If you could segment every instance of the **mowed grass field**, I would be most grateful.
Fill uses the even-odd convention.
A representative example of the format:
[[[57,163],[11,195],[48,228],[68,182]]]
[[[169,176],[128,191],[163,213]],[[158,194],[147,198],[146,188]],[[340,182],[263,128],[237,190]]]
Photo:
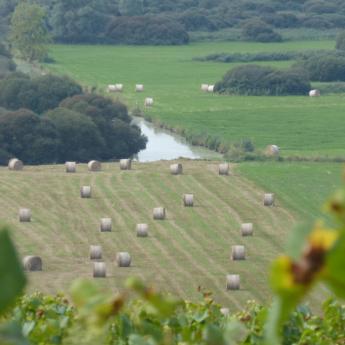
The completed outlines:
[[[98,283],[114,290],[120,289],[128,276],[138,276],[162,290],[189,299],[197,299],[199,295],[197,291],[198,286],[213,291],[216,301],[233,308],[241,308],[249,298],[262,302],[269,300],[268,271],[272,260],[283,251],[287,236],[298,218],[297,213],[289,211],[281,201],[283,194],[277,189],[277,207],[270,208],[262,206],[262,198],[265,191],[246,178],[236,166],[231,176],[218,176],[217,162],[184,161],[184,174],[180,176],[171,176],[169,169],[170,162],[135,163],[132,171],[120,171],[118,163],[104,164],[102,172],[89,173],[86,165],[78,165],[77,174],[67,174],[63,165],[26,167],[22,172],[12,172],[0,167],[0,219],[12,226],[13,236],[21,256],[38,255],[43,258],[44,271],[29,273],[29,291],[38,290],[51,293],[67,290],[71,282],[78,277],[92,278],[92,264],[89,258],[89,244],[102,244],[104,259],[107,264],[108,278],[98,279]],[[225,276],[232,273],[241,275],[241,291],[225,291]],[[119,268],[114,264],[117,251],[128,251],[132,257],[132,268]],[[231,245],[245,244],[247,255],[247,261],[230,261]],[[22,223],[18,222],[18,211],[21,206],[32,209],[32,223]],[[167,207],[167,220],[154,222],[151,209],[158,206]],[[101,217],[112,217],[113,231],[109,233],[100,233],[99,222]],[[253,221],[255,232],[254,237],[241,237],[240,224]],[[135,228],[137,223],[149,223],[149,238],[137,238]],[[181,205],[183,193],[194,193],[196,207],[188,208]],[[79,190],[82,185],[92,185],[92,199],[80,199]],[[311,301],[317,306],[319,295],[315,295]]]
[[[304,156],[320,156],[345,157],[344,110],[345,95],[341,94],[321,97],[317,99],[306,97],[253,97],[225,96],[201,93],[200,83],[214,83],[222,78],[225,72],[239,64],[229,64],[192,61],[193,57],[204,56],[213,53],[257,52],[270,51],[301,51],[313,49],[333,49],[334,41],[301,41],[269,44],[237,42],[221,43],[195,43],[188,46],[176,47],[94,46],[53,45],[50,49],[50,54],[57,62],[45,66],[56,73],[69,75],[86,86],[94,86],[103,92],[108,84],[124,83],[124,92],[111,97],[122,99],[131,109],[138,107],[142,109],[145,97],[154,97],[154,108],[144,110],[152,119],[163,124],[185,132],[187,136],[200,137],[201,142],[209,135],[227,143],[237,142],[245,138],[252,140],[258,149],[273,143],[279,145],[283,156],[297,155]],[[293,61],[260,63],[285,68],[290,66]],[[144,83],[146,92],[138,94],[134,92],[135,83]]]

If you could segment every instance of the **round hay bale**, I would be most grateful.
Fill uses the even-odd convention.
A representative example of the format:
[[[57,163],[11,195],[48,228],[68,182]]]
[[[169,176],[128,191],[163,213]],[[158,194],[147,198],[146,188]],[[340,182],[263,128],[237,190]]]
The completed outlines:
[[[245,252],[245,247],[241,245],[234,245],[236,246],[232,246],[231,255],[231,259],[234,261],[241,260],[245,260],[246,257]]]
[[[23,259],[23,267],[25,271],[42,271],[42,259],[38,256],[25,256]]]
[[[226,276],[226,289],[229,290],[239,290],[240,288],[240,276],[235,274],[231,274]]]
[[[172,175],[181,175],[183,172],[183,168],[182,164],[178,163],[179,164],[174,164],[170,165],[170,171]]]
[[[112,230],[112,222],[111,218],[102,218],[100,222],[100,231],[103,232],[111,232]]]
[[[147,97],[146,99],[145,97],[144,105],[147,107],[149,107],[153,106],[154,100],[153,102],[153,98]]]
[[[212,85],[209,85],[208,87],[208,91],[209,93],[213,93],[214,91],[214,87],[216,86]]]
[[[149,230],[148,224],[137,224],[136,228],[137,236],[138,237],[147,237],[148,235],[148,228]]]
[[[130,267],[131,263],[131,257],[129,253],[127,252],[118,252],[116,256],[116,260],[119,267]]]
[[[105,278],[106,276],[106,266],[105,262],[94,262],[93,265],[93,277],[96,278]]]
[[[208,92],[209,85],[207,84],[201,84],[201,91],[206,92]]]
[[[314,89],[310,91],[309,94],[310,97],[320,97],[321,94],[319,90],[315,89]]]
[[[107,87],[107,91],[110,92],[116,92],[117,90],[116,89],[116,85],[114,84],[109,84]]]
[[[229,175],[229,172],[230,168],[228,163],[221,163],[223,164],[219,164],[219,175]]]
[[[24,166],[22,161],[16,158],[14,158],[9,161],[8,166],[9,170],[18,171],[23,170],[23,168]]]
[[[230,312],[229,308],[221,308],[220,310],[221,314],[225,316],[229,316],[230,314]]]
[[[266,148],[265,153],[266,155],[271,156],[278,156],[280,152],[280,150],[278,146],[276,145],[268,145]]]
[[[142,84],[136,84],[135,89],[136,92],[143,92],[144,90],[144,85]]]
[[[116,92],[122,92],[123,90],[123,84],[115,84],[116,88]]]
[[[121,159],[120,162],[120,170],[131,170],[131,166],[132,162],[131,159]]]
[[[101,260],[102,258],[102,247],[99,245],[90,245],[90,251],[89,249],[90,255],[90,259],[93,260]]]
[[[153,219],[156,220],[164,220],[166,217],[166,209],[163,207],[158,207],[153,209]]]
[[[67,162],[65,163],[66,173],[75,173],[76,171],[76,162]]]
[[[183,202],[185,207],[193,207],[194,205],[194,195],[192,194],[184,194],[183,197]]]
[[[100,162],[95,160],[90,160],[92,161],[88,162],[88,170],[94,172],[101,171],[101,164]]]
[[[80,194],[81,198],[91,198],[91,186],[82,186],[80,190]]]
[[[19,221],[22,222],[31,222],[31,210],[27,208],[20,208],[19,211]]]
[[[245,223],[241,225],[241,233],[243,237],[249,236],[253,236],[253,224],[251,223]]]
[[[267,207],[274,206],[274,194],[270,193],[266,193],[265,195],[264,193],[264,206],[269,206]]]

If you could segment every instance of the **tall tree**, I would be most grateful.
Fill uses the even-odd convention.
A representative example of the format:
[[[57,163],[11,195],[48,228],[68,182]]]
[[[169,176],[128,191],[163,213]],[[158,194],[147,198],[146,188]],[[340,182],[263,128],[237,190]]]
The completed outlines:
[[[9,39],[11,44],[15,51],[15,53],[25,60],[29,61],[42,60],[47,54],[47,44],[51,40],[45,25],[46,14],[43,8],[36,4],[32,4],[25,2],[21,2],[16,7],[11,19],[11,23]]]

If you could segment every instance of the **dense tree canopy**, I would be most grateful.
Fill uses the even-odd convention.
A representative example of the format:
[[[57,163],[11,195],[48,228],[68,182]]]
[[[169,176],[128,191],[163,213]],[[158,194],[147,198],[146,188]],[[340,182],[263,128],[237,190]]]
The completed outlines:
[[[308,76],[301,70],[282,70],[256,65],[242,65],[231,70],[224,76],[222,81],[218,82],[215,87],[215,91],[221,93],[225,93],[245,95],[306,95],[311,88]]]

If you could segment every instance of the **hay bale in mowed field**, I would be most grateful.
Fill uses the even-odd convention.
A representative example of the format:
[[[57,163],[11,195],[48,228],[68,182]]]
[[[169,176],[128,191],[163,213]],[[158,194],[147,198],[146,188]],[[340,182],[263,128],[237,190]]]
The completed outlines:
[[[213,85],[209,85],[208,87],[208,91],[209,93],[213,93],[214,91],[215,86]]]
[[[201,91],[206,92],[208,92],[209,85],[207,84],[201,84]]]
[[[14,159],[10,159],[8,165],[9,170],[18,171],[23,170],[24,165],[22,161],[16,158],[12,158]]]
[[[25,271],[42,271],[42,259],[38,256],[25,256],[23,259],[23,267]]]
[[[320,97],[321,94],[319,90],[315,89],[314,89],[310,91],[309,94],[310,97]]]
[[[118,252],[116,256],[116,260],[119,267],[129,267],[131,264],[131,257],[129,253],[127,252]]]
[[[164,220],[166,217],[166,209],[163,207],[158,207],[153,209],[153,219],[156,220]]]
[[[93,277],[96,278],[105,278],[106,276],[106,266],[105,262],[94,262],[93,265]]]
[[[90,160],[92,161],[88,162],[88,170],[93,172],[100,171],[101,171],[101,163],[99,161],[95,160]]]
[[[153,98],[147,97],[146,99],[145,97],[144,105],[147,107],[149,107],[153,106],[154,100],[153,102]]]
[[[137,224],[136,228],[137,236],[138,237],[147,237],[148,235],[148,228],[149,230],[148,224],[141,223],[143,224]]]
[[[229,175],[229,172],[230,168],[228,163],[221,163],[223,164],[219,164],[219,175]]]
[[[231,259],[234,261],[241,260],[245,260],[246,258],[245,251],[245,247],[241,245],[234,245],[236,246],[232,246],[231,255]]]
[[[66,173],[75,173],[76,171],[76,162],[67,162],[65,163]]]
[[[249,236],[253,236],[253,224],[251,223],[243,223],[241,226],[241,233],[243,237]]]
[[[143,92],[144,90],[144,85],[142,84],[136,84],[135,89],[136,92]]]
[[[265,154],[268,156],[278,156],[280,152],[280,148],[276,145],[269,145],[266,147]]]
[[[183,202],[185,207],[193,207],[194,205],[194,195],[192,194],[184,194],[183,197]]]
[[[236,274],[230,274],[226,276],[226,289],[229,290],[239,290],[240,288],[240,276]]]
[[[112,222],[111,218],[102,218],[100,222],[100,231],[103,232],[111,232],[112,230]]]
[[[264,206],[274,206],[274,194],[270,193],[266,193],[265,195],[264,193]]]
[[[117,91],[116,86],[115,84],[109,84],[107,87],[107,91],[110,92],[116,92]]]
[[[27,208],[20,208],[19,211],[19,221],[22,222],[31,222],[31,210]]]
[[[131,167],[132,163],[131,159],[121,159],[120,162],[120,170],[131,170]]]
[[[183,172],[183,167],[181,163],[176,163],[178,164],[174,164],[170,165],[170,171],[172,175],[181,175]]]
[[[120,84],[115,84],[116,88],[116,92],[122,92],[123,90],[123,84],[122,84],[118,83]]]
[[[91,198],[91,186],[82,186],[80,190],[80,194],[81,198]]]
[[[99,245],[90,245],[90,251],[89,249],[90,255],[90,259],[93,260],[101,260],[102,258],[102,247]]]

